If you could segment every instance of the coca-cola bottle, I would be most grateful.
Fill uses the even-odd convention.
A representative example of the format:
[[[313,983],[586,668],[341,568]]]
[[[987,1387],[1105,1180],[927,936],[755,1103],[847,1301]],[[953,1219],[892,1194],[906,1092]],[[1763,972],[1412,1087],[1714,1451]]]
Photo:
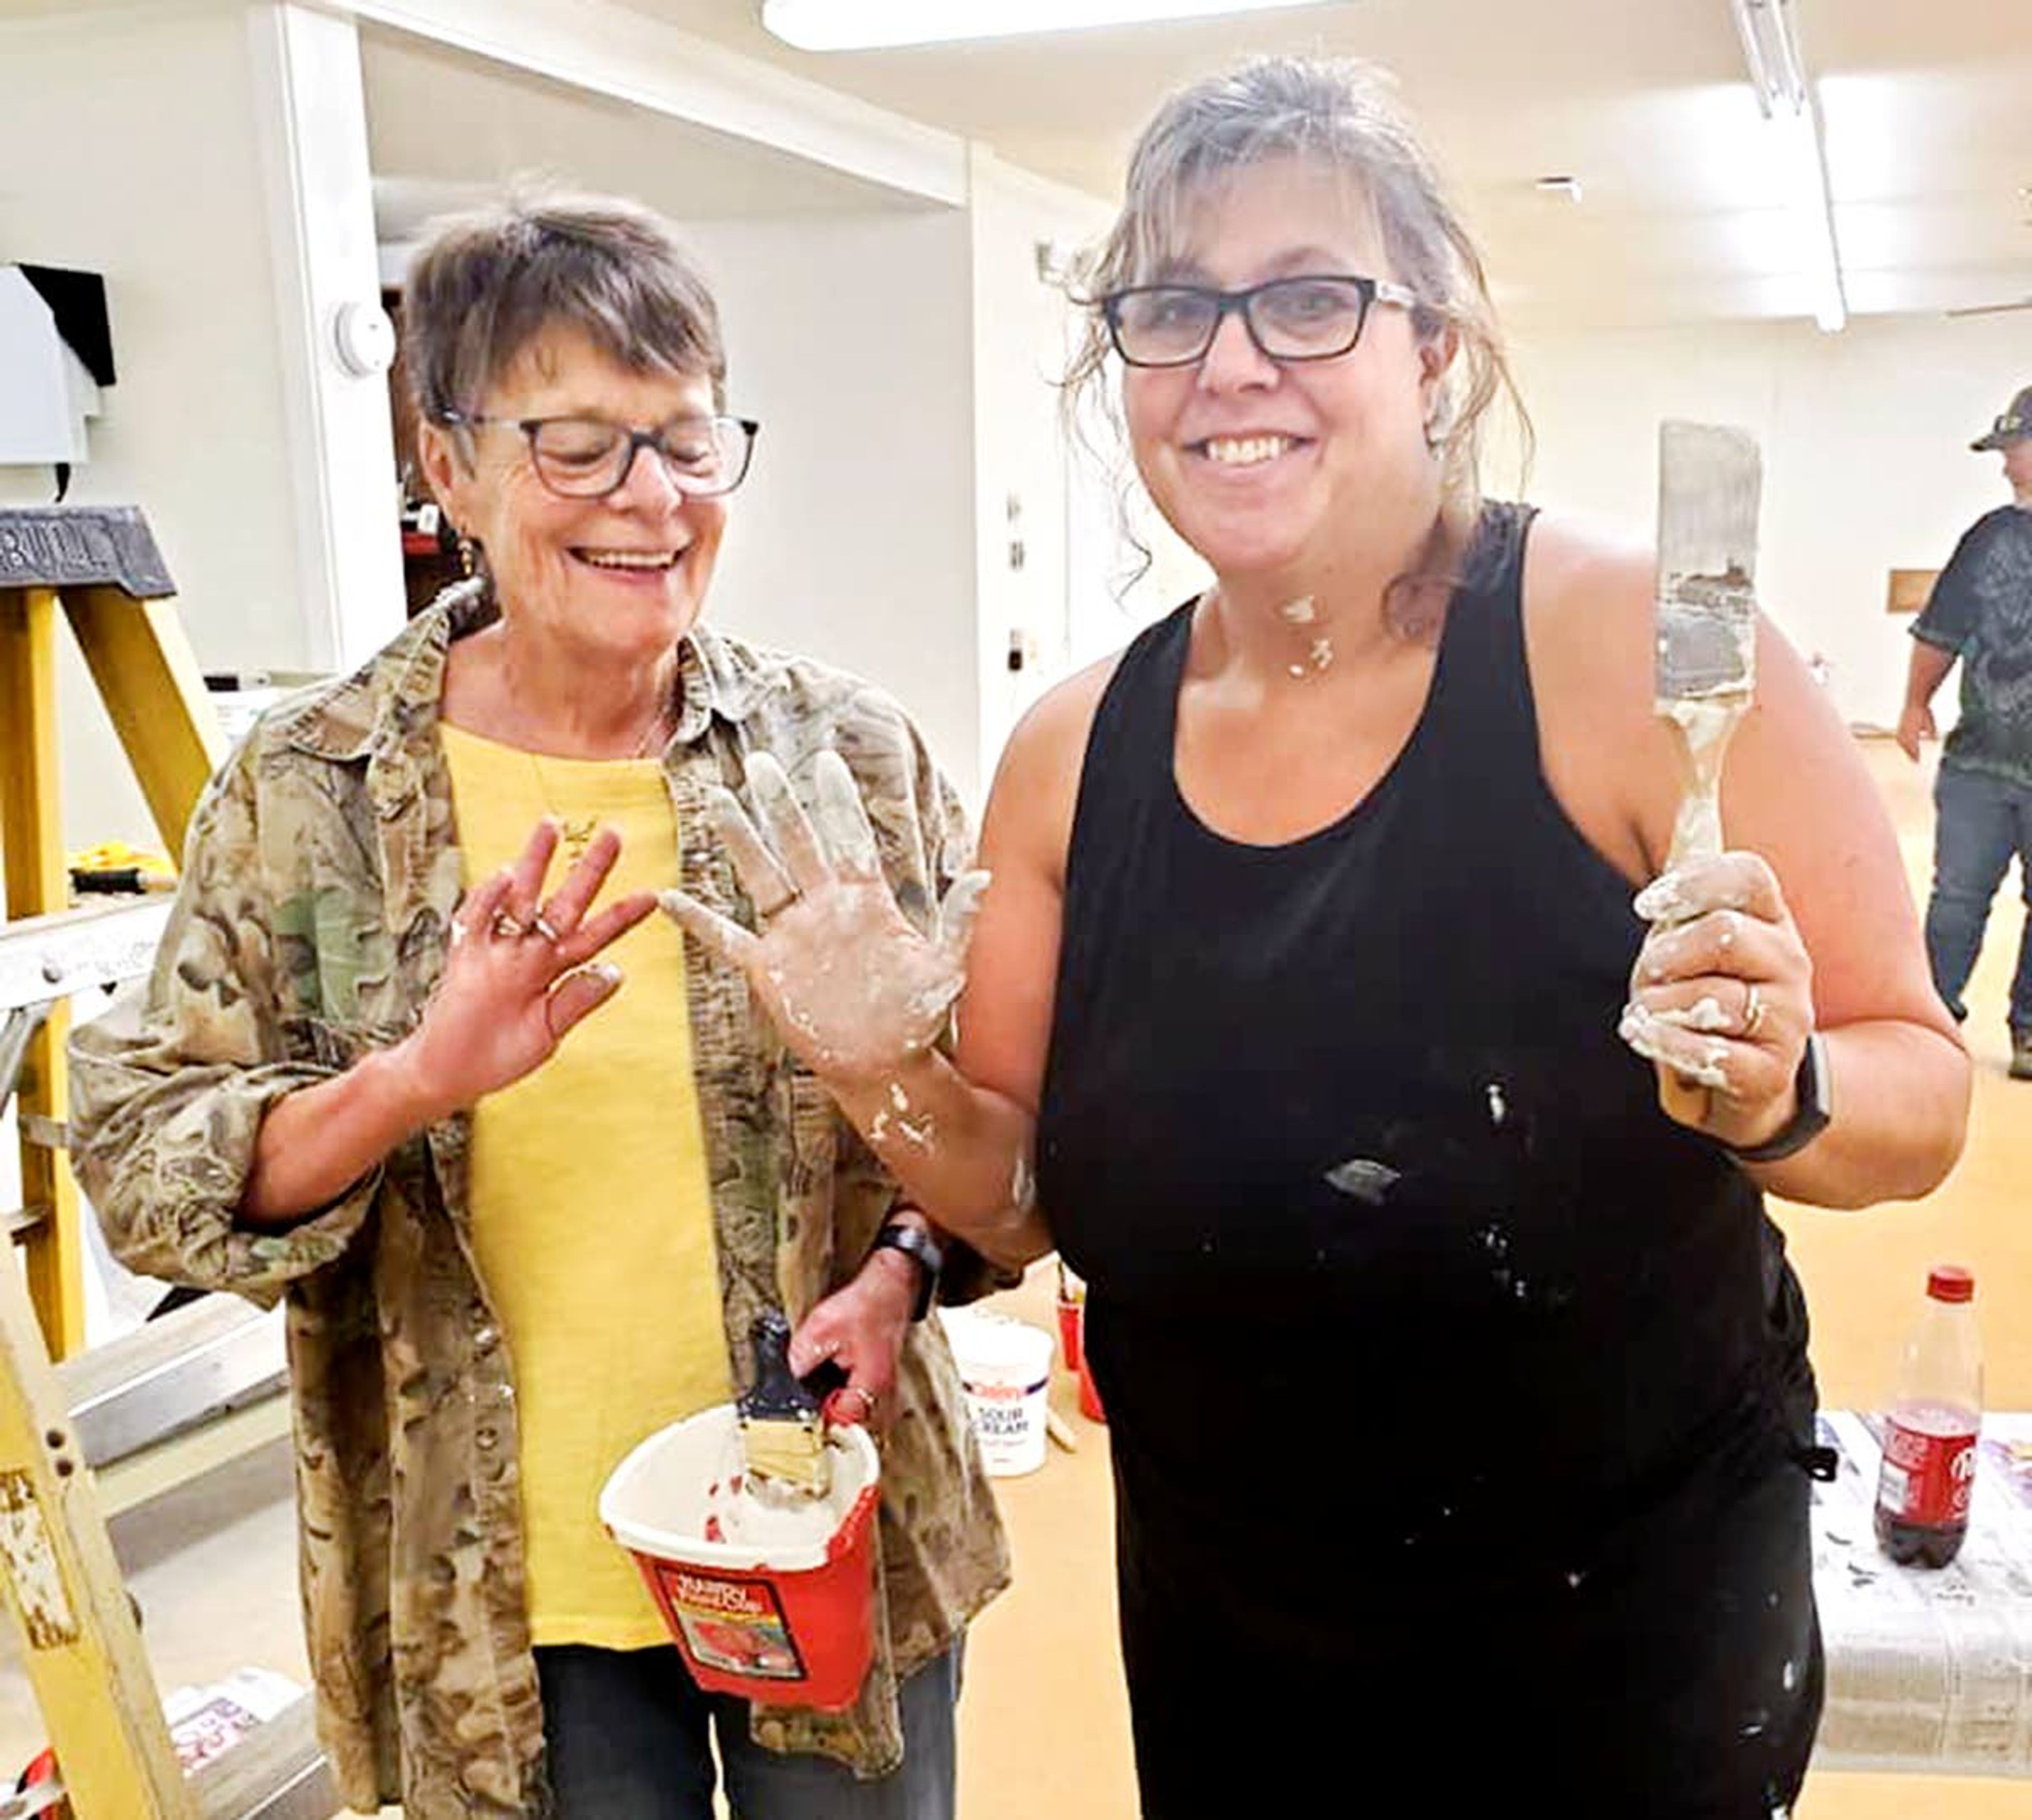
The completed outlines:
[[[1942,1265],[1929,1273],[1925,1314],[1905,1346],[1892,1406],[1888,1412],[1875,1516],[1877,1536],[1883,1550],[1899,1565],[1942,1568],[1955,1558],[1966,1535],[1978,1459],[1976,1446],[1982,1400],[1982,1353],[1972,1306],[1974,1278],[1967,1269]]]

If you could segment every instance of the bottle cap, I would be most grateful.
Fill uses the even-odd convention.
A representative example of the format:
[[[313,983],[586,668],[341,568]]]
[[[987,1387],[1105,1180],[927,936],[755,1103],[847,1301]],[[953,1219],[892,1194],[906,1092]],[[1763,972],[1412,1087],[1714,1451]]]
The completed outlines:
[[[1930,1270],[1927,1286],[1927,1295],[1934,1300],[1952,1303],[1967,1303],[1974,1298],[1974,1280],[1972,1273],[1966,1268],[1953,1266],[1939,1266]]]

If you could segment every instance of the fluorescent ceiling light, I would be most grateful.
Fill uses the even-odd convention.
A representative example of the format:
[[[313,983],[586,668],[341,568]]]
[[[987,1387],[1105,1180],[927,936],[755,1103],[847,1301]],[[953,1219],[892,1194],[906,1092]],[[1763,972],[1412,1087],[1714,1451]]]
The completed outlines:
[[[866,49],[1245,13],[1320,4],[1323,0],[763,0],[762,22],[768,31],[792,46],[810,51]]]
[[[1787,204],[1810,234],[1817,265],[1814,314],[1820,328],[1831,334],[1844,327],[1847,313],[1839,247],[1836,235],[1820,114],[1799,46],[1793,0],[1731,0],[1731,11],[1770,147],[1771,168]]]

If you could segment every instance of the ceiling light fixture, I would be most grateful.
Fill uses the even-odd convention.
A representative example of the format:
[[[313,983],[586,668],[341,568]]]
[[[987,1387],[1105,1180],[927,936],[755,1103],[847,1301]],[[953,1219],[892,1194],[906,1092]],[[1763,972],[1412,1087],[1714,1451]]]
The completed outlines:
[[[818,51],[876,48],[1244,13],[1321,4],[1323,0],[762,0],[762,24],[775,36],[800,49]]]
[[[1772,147],[1772,166],[1783,185],[1787,203],[1809,223],[1819,263],[1814,313],[1820,328],[1832,334],[1845,326],[1847,312],[1819,110],[1799,45],[1794,0],[1729,0],[1751,84]]]

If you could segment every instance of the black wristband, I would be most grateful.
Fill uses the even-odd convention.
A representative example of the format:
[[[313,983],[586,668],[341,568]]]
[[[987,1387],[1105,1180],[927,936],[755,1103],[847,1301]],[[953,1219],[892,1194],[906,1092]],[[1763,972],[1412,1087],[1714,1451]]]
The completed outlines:
[[[919,1288],[910,1318],[913,1322],[923,1321],[930,1310],[943,1264],[943,1248],[928,1227],[890,1219],[879,1229],[869,1247],[869,1255],[880,1249],[895,1249],[909,1257],[920,1268]]]
[[[1795,1109],[1791,1119],[1769,1138],[1754,1146],[1728,1148],[1738,1161],[1760,1163],[1781,1160],[1796,1154],[1821,1134],[1831,1122],[1832,1110],[1830,1081],[1822,1035],[1816,1031],[1810,1034],[1795,1077]]]

